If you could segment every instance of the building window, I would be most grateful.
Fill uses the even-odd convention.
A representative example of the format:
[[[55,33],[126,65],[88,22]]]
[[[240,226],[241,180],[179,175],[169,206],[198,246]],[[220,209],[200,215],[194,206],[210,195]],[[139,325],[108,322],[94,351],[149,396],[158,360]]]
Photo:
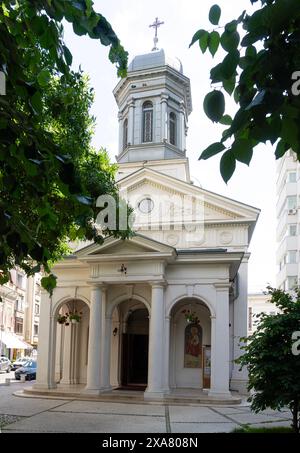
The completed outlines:
[[[292,250],[287,252],[287,263],[292,264],[298,263],[297,262],[297,252],[296,250]]]
[[[171,112],[169,118],[169,125],[170,143],[175,146],[176,146],[177,142],[176,144],[177,125],[177,121],[176,116],[174,112]]]
[[[123,150],[125,150],[128,144],[128,119],[126,118],[123,123]]]
[[[33,331],[34,336],[38,336],[39,326],[38,324],[34,324],[34,333]]]
[[[16,318],[15,323],[15,332],[18,334],[22,334],[23,332],[23,319],[21,318]]]
[[[39,315],[39,304],[35,303],[35,315]]]
[[[290,224],[288,227],[288,235],[291,236],[296,236],[297,234],[297,224]]]
[[[143,105],[143,142],[152,142],[153,138],[153,106],[152,102],[148,101],[146,101]]]
[[[297,174],[296,172],[289,172],[288,175],[288,179],[287,179],[289,183],[293,183],[296,182],[296,178]]]
[[[16,310],[22,312],[24,311],[24,297],[19,295],[19,297],[16,301]]]
[[[297,208],[297,196],[288,196],[287,199],[287,204],[288,210],[292,210]]]
[[[17,274],[17,286],[22,289],[23,289],[23,283],[24,279],[22,274],[18,273]]]
[[[297,276],[289,276],[286,281],[287,283],[285,287],[286,290],[293,290],[297,285]]]
[[[248,330],[251,331],[252,329],[252,318],[253,316],[252,311],[252,307],[249,307],[248,310]]]

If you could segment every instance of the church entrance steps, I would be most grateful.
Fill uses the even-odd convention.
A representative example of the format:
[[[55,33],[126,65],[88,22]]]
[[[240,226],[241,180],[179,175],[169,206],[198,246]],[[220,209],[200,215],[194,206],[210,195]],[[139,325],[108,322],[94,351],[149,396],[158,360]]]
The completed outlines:
[[[226,397],[213,397],[208,395],[200,390],[194,389],[175,389],[169,394],[158,400],[149,398],[145,400],[143,391],[131,390],[127,391],[118,389],[96,395],[91,395],[84,393],[84,386],[78,386],[72,385],[70,389],[65,388],[47,389],[36,389],[31,387],[15,392],[15,396],[26,397],[30,397],[64,399],[68,399],[86,401],[119,402],[142,404],[155,404],[178,405],[237,405],[242,402],[242,398],[238,395]]]

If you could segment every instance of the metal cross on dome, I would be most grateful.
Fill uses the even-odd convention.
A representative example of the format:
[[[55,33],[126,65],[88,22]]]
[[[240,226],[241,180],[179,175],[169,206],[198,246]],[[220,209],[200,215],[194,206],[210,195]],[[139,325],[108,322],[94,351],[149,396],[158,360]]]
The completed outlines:
[[[160,22],[157,16],[154,22],[154,23],[149,25],[150,29],[151,27],[155,28],[154,44],[154,48],[153,46],[152,51],[158,50],[157,45],[158,42],[157,31],[159,27],[160,26],[164,24],[164,22]]]

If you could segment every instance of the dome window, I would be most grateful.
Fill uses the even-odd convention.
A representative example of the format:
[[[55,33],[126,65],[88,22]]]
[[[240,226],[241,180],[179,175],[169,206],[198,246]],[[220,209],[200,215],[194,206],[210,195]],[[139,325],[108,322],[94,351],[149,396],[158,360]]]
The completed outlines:
[[[125,150],[128,145],[128,119],[126,118],[123,123],[123,150]]]
[[[144,143],[153,141],[153,106],[152,102],[148,101],[146,101],[143,105],[143,141]]]
[[[176,116],[174,112],[171,112],[169,116],[169,131],[170,143],[175,146],[177,145],[176,141],[177,129],[177,120]]]

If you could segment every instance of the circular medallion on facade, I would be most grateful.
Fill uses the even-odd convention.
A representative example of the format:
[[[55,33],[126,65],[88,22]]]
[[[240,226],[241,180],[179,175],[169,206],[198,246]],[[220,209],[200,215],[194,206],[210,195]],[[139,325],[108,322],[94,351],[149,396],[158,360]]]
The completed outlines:
[[[143,199],[138,203],[138,208],[141,213],[145,214],[149,213],[153,210],[154,206],[154,202],[153,201],[151,198],[148,197]]]
[[[178,235],[174,234],[169,234],[166,239],[167,243],[172,246],[174,246],[179,242],[179,238]]]
[[[228,232],[224,231],[220,233],[220,240],[221,244],[228,244],[232,242],[233,238],[233,236],[231,232]]]

